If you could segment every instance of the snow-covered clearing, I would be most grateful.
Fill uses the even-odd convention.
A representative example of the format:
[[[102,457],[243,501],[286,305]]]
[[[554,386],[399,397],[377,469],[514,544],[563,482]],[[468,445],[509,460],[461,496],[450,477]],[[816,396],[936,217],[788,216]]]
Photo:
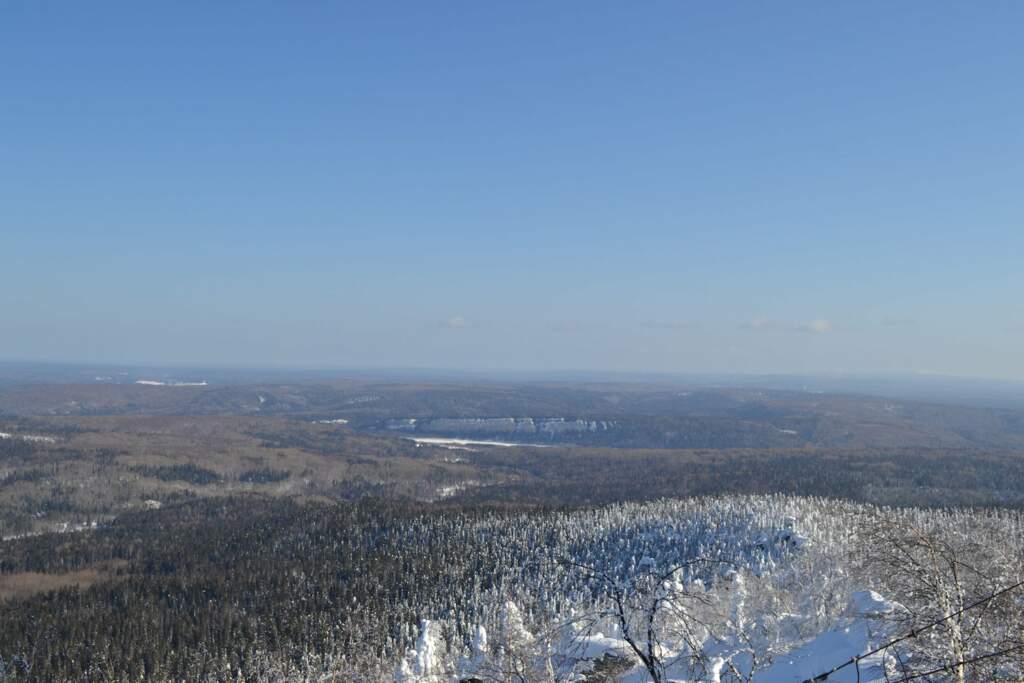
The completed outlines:
[[[204,381],[196,382],[162,381],[156,380],[137,380],[134,382],[136,385],[153,386],[190,387],[197,387],[208,386],[208,382]]]
[[[42,435],[26,434],[17,434],[6,432],[0,432],[0,439],[16,439],[29,442],[50,443],[56,443],[56,437]]]
[[[434,500],[444,500],[452,497],[468,488],[480,486],[480,482],[471,480],[456,484],[441,486],[437,488]]]
[[[522,443],[467,439],[439,437],[402,437],[408,440],[415,442],[417,446],[422,445],[437,446],[457,450],[471,450],[471,446],[517,447],[550,447],[551,444]]]

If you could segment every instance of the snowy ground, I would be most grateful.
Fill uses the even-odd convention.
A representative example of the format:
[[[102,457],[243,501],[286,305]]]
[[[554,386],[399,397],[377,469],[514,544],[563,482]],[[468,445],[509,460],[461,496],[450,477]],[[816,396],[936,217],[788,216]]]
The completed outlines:
[[[750,683],[802,683],[857,658],[860,660],[830,674],[827,680],[833,683],[881,683],[886,680],[883,664],[884,653],[866,654],[891,638],[894,629],[884,618],[903,608],[872,591],[858,591],[853,594],[845,617],[833,628],[776,657],[768,666],[754,673]],[[585,660],[596,661],[608,655],[634,662],[634,666],[619,676],[618,683],[649,683],[652,679],[642,662],[633,654],[630,645],[613,628],[610,635],[596,631],[584,637],[563,642],[562,649],[551,656],[554,661]],[[446,683],[450,665],[444,662],[441,623],[426,619],[420,626],[420,636],[415,649],[397,666],[395,680],[401,683]],[[706,653],[713,664],[701,675],[695,678],[693,668],[685,662],[669,665],[665,671],[666,680],[675,683],[720,683],[732,643],[709,647]],[[521,612],[513,602],[506,606],[499,638],[504,642],[532,642],[535,638],[525,627]],[[477,627],[471,654],[457,664],[461,670],[452,681],[479,670],[486,657],[488,634],[484,627]],[[661,655],[669,660],[667,651]]]

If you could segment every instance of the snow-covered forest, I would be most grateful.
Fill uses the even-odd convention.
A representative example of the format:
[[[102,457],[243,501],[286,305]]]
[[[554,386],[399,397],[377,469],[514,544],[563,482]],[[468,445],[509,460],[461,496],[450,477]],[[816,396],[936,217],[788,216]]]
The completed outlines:
[[[583,681],[595,667],[616,671],[622,681],[801,681],[827,671],[892,639],[1021,581],[1021,517],[1002,513],[887,510],[806,498],[768,497],[668,501],[639,505],[616,505],[598,510],[475,523],[468,530],[480,542],[496,540],[504,571],[493,586],[474,586],[470,611],[442,609],[420,624],[417,641],[398,662],[396,680],[439,682],[471,677],[499,681]],[[1011,590],[928,631],[910,644],[901,643],[864,659],[828,680],[897,680],[993,652],[1011,652],[970,666],[950,667],[945,673],[958,680],[1020,680],[1022,609],[1022,595]]]
[[[468,681],[750,681],[772,683],[807,680],[916,629],[920,632],[838,671],[826,680],[908,680],[932,670],[931,680],[1018,680],[1024,671],[1024,591],[1011,588],[1022,580],[1024,517],[1010,511],[887,509],[825,499],[772,496],[670,500],[567,511],[509,511],[475,508],[440,509],[393,503],[326,505],[250,499],[207,501],[125,516],[106,528],[65,536],[49,535],[6,542],[0,572],[72,570],[115,562],[114,580],[80,591],[64,590],[0,606],[0,680],[418,681],[425,683]]]

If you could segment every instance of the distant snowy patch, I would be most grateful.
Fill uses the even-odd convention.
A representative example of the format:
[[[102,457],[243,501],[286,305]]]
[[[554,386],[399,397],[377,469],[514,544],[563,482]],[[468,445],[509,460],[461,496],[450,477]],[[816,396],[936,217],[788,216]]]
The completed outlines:
[[[366,396],[359,396],[349,399],[344,402],[347,405],[354,405],[356,404],[373,402],[379,400],[380,400],[380,396],[372,395]]]
[[[461,483],[438,487],[436,491],[436,496],[435,500],[443,500],[451,497],[471,487],[480,486],[479,482],[475,481],[467,481]]]
[[[58,440],[54,437],[41,435],[23,434],[15,434],[4,432],[0,432],[0,439],[16,439],[31,442],[54,443]]]
[[[134,382],[136,385],[155,386],[192,387],[201,386],[208,386],[208,384],[205,380],[198,382],[191,382],[169,381],[167,382],[155,380],[137,380]]]
[[[437,446],[457,450],[472,450],[465,447],[476,445],[485,446],[508,447],[549,447],[549,445],[543,444],[503,442],[495,441],[452,438],[430,437],[402,437],[408,440],[414,441],[418,446],[423,445]]]

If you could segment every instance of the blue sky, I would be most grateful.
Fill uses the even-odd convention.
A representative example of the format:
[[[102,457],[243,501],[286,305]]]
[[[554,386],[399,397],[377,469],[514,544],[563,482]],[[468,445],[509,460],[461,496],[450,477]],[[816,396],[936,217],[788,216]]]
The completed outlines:
[[[1017,2],[696,3],[682,2],[209,3],[45,2],[0,2],[0,358],[104,362],[555,370],[572,369],[690,372],[914,372],[1024,378],[1024,112],[1023,5]]]

